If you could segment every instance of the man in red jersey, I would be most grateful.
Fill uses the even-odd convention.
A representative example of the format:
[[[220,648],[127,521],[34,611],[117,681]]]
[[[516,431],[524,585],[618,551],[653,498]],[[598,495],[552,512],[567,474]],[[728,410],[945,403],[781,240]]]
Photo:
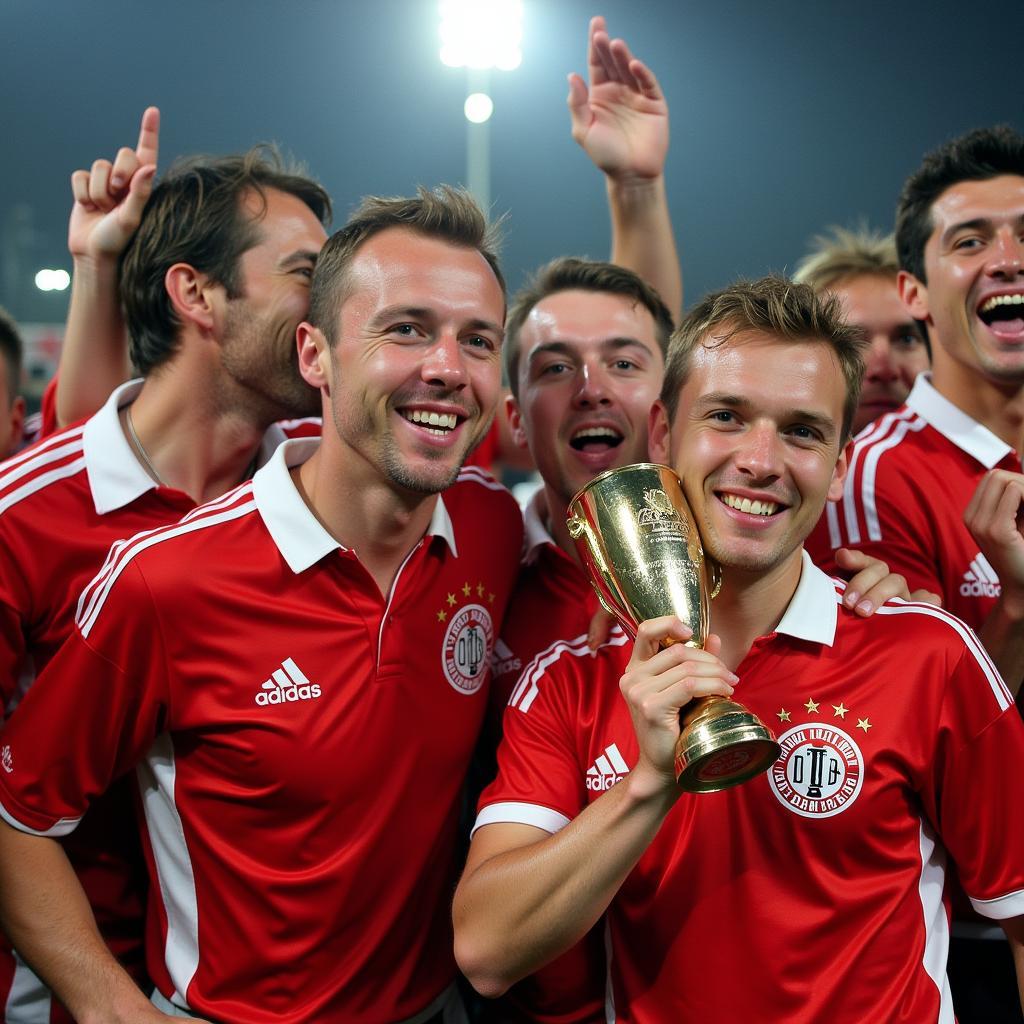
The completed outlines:
[[[853,546],[887,560],[914,585],[940,592],[944,605],[975,629],[1012,691],[1017,693],[1024,677],[1024,542],[1019,519],[1024,495],[1020,456],[1024,441],[1024,205],[1024,136],[1005,127],[972,132],[930,153],[904,186],[897,212],[896,238],[900,262],[899,293],[909,313],[926,326],[931,339],[933,371],[919,378],[904,407],[878,421],[854,445],[842,501],[830,507],[809,548],[826,564],[832,547]],[[1006,946],[985,941],[1002,935],[971,920],[958,925],[950,962],[959,1018],[967,1024],[1019,1021]]]
[[[894,237],[878,235],[864,228],[852,230],[835,227],[815,240],[813,249],[799,263],[792,279],[810,285],[817,291],[836,295],[842,303],[848,321],[864,330],[869,342],[865,357],[865,379],[852,429],[855,435],[875,419],[900,407],[905,401],[918,374],[927,370],[930,365],[927,341],[922,331],[901,303],[897,285],[898,265]]]
[[[499,392],[504,293],[481,213],[465,195],[448,190],[414,199],[369,201],[319,255],[308,321],[298,328],[298,353],[303,376],[323,394],[324,438],[287,442],[253,480],[173,525],[118,543],[78,603],[75,633],[36,682],[4,731],[0,803],[7,821],[0,844],[4,922],[17,944],[79,1020],[157,1020],[194,1013],[218,1021],[332,1022],[457,1020],[449,913],[459,792],[484,711],[490,650],[516,571],[521,539],[519,513],[510,496],[477,469],[459,474],[466,455],[488,429]],[[141,780],[151,894],[147,964],[159,988],[150,1006],[102,947],[53,836],[71,830],[92,795],[133,767]]]
[[[933,373],[919,379],[904,408],[878,421],[854,446],[842,501],[830,508],[811,552],[826,562],[830,548],[849,545],[882,557],[913,586],[940,592],[944,605],[974,628],[1015,694],[1024,678],[1024,542],[1018,522],[1024,488],[1020,457],[1024,437],[1024,215],[1024,136],[1005,128],[971,132],[931,153],[904,187],[897,214],[900,293],[908,312],[927,327],[932,349]]]
[[[122,284],[135,359],[146,378],[120,386],[97,415],[0,465],[0,719],[18,716],[23,695],[72,631],[77,595],[101,566],[110,544],[137,531],[177,520],[200,501],[219,496],[250,475],[255,461],[267,458],[284,436],[273,421],[306,410],[312,390],[273,382],[296,374],[287,335],[305,310],[313,261],[326,236],[322,223],[331,209],[325,192],[307,178],[254,154],[197,162],[170,173],[152,195],[147,216],[123,261]],[[140,984],[147,984],[143,952],[145,871],[131,809],[131,786],[121,779],[64,842],[95,913],[102,937]],[[5,944],[0,960],[0,1000],[6,1021],[69,1019],[22,958]],[[140,203],[138,177],[153,169],[156,158],[156,123],[147,111],[129,175],[127,204]],[[77,202],[81,216],[110,225],[118,211],[86,211],[87,194]],[[78,302],[88,288],[85,274],[76,284]]]
[[[948,927],[942,889],[947,852],[980,910],[1002,921],[1018,943],[1024,932],[1024,830],[1015,824],[1023,785],[1000,765],[1024,754],[1024,730],[1006,688],[972,634],[944,611],[916,603],[887,604],[868,620],[843,608],[841,587],[814,567],[801,548],[826,499],[839,497],[846,465],[843,449],[857,401],[863,365],[858,335],[807,287],[769,278],[704,299],[673,337],[661,400],[652,414],[651,457],[676,464],[707,549],[723,568],[723,589],[711,608],[712,635],[703,650],[660,644],[691,635],[670,616],[643,624],[633,650],[618,628],[597,653],[567,647],[518,689],[507,712],[497,780],[483,796],[469,860],[455,899],[456,954],[471,982],[494,995],[571,945],[607,910],[612,1004],[617,1021],[870,1021],[952,1019],[944,968]],[[679,710],[694,697],[734,691],[751,709],[778,728],[783,757],[768,773],[722,794],[681,795],[672,771]],[[900,687],[888,686],[893,664],[901,669]]]

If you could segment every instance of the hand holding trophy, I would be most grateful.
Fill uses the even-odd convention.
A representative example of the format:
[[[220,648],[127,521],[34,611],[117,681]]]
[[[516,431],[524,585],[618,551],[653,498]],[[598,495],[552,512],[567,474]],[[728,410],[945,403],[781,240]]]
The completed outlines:
[[[579,491],[568,506],[568,527],[602,604],[634,639],[640,621],[673,613],[694,631],[688,644],[701,647],[708,632],[709,604],[718,587],[712,587],[698,532],[677,475],[667,466],[643,463],[604,472]],[[769,729],[749,710],[729,698],[715,696],[696,699],[682,714],[681,730],[675,753],[675,770],[678,784],[689,792],[715,792],[743,782],[767,769],[778,757],[781,749]]]

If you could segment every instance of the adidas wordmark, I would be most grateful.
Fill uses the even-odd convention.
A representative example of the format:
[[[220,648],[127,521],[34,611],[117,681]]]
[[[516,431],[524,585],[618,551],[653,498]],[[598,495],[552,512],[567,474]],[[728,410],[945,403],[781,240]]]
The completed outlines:
[[[601,792],[609,789],[623,778],[630,771],[615,743],[605,748],[605,752],[597,757],[594,764],[588,769],[586,779],[586,786],[590,791]]]
[[[979,552],[972,561],[969,569],[964,575],[960,590],[960,594],[965,597],[983,597],[998,598],[1001,593],[1001,586],[998,576],[984,555]]]
[[[273,672],[271,678],[263,682],[262,687],[255,697],[255,702],[260,705],[273,705],[317,698],[321,696],[321,687],[316,684],[311,684],[293,660],[289,658],[282,661],[282,667]]]

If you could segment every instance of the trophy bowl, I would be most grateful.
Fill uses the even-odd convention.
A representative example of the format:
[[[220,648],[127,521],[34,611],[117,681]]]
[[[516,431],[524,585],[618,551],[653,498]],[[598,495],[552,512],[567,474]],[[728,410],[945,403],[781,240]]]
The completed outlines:
[[[688,646],[703,647],[708,630],[710,600],[717,594],[719,572],[704,555],[695,520],[686,502],[679,477],[667,466],[643,462],[603,472],[579,491],[570,502],[566,515],[570,532],[602,605],[634,640],[640,622],[663,615],[675,614],[694,631]],[[730,698],[711,696],[694,700],[681,711],[681,730],[675,753],[675,770],[678,784],[688,792],[715,792],[742,783],[766,770],[780,756],[780,747],[771,731],[748,709]]]

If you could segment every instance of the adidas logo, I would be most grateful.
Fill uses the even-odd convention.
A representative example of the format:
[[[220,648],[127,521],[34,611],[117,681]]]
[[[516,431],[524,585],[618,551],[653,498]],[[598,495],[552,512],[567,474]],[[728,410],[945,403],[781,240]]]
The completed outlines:
[[[964,580],[960,587],[960,595],[966,597],[978,597],[983,596],[993,598],[999,597],[1001,593],[1001,587],[998,576],[984,555],[979,552],[972,561],[969,569],[964,575]]]
[[[587,789],[596,792],[603,792],[609,789],[622,779],[630,770],[620,753],[617,747],[614,743],[605,748],[604,753],[598,756],[594,764],[588,769],[585,782]]]
[[[498,638],[495,644],[494,652],[492,656],[492,674],[496,676],[520,671],[522,667],[521,661],[501,638]]]
[[[262,688],[255,697],[255,702],[260,705],[273,705],[319,698],[322,691],[319,685],[311,684],[292,659],[288,658],[282,662],[282,667],[274,671],[271,678],[263,682]]]

